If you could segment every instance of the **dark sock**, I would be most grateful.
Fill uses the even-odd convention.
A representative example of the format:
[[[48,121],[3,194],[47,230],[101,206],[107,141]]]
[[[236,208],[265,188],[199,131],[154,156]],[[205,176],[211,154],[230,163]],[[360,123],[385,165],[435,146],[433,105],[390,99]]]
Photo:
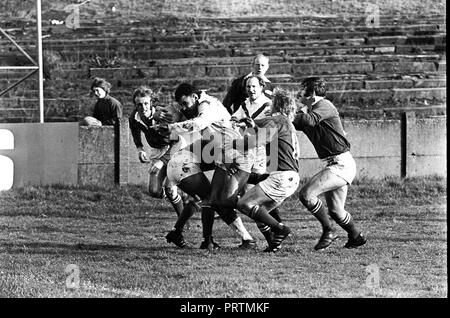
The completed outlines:
[[[282,221],[282,220],[279,214],[279,208],[276,208],[269,212],[269,213],[274,219],[281,223]]]
[[[237,214],[235,210],[234,209],[226,208],[215,207],[215,209],[217,213],[224,222],[228,225],[229,225],[235,221],[237,217]]]
[[[257,222],[262,223],[267,225],[271,228],[276,227],[278,226],[279,222],[270,215],[265,208],[261,207],[255,206],[250,216],[251,218]]]
[[[270,246],[272,239],[271,231],[270,227],[265,224],[257,222],[257,226],[260,231],[263,235]]]
[[[325,207],[320,199],[318,199],[318,200],[314,207],[310,209],[308,209],[313,215],[317,219],[318,219],[321,224],[324,231],[331,230],[333,229],[333,227]]]
[[[203,237],[208,240],[212,235],[213,226],[214,222],[215,211],[210,207],[202,207],[201,217],[203,233]]]
[[[180,233],[182,232],[184,227],[187,222],[197,210],[198,212],[200,208],[195,202],[189,202],[184,208],[180,214],[174,227],[176,231]]]
[[[169,198],[169,201],[172,205],[176,212],[177,216],[180,216],[184,208],[184,204],[181,196],[177,194],[174,199]]]
[[[350,213],[346,212],[344,219],[338,219],[336,215],[335,214],[331,214],[333,219],[335,220],[337,224],[343,228],[349,235],[350,238],[355,239],[360,233],[360,232],[356,227],[355,221],[354,220]]]

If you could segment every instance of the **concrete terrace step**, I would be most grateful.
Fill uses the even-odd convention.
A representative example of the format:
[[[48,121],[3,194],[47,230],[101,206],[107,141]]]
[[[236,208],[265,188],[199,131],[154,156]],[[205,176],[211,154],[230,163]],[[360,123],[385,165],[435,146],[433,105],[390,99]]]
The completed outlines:
[[[203,89],[207,89],[211,92],[222,92],[227,90],[231,83],[231,77],[220,77],[218,78],[201,78],[197,79],[187,78],[160,79],[136,80],[129,79],[120,81],[113,79],[113,95],[121,100],[131,100],[132,91],[136,87],[142,84],[147,85],[157,91],[172,93],[181,82],[190,82]],[[358,80],[327,79],[328,91],[369,90],[391,89],[398,88],[446,88],[446,77],[436,78],[420,78],[409,76],[403,76],[402,79],[393,79],[373,80],[366,78],[362,78]],[[52,99],[57,98],[73,98],[77,96],[87,98],[89,90],[89,82],[85,81],[78,86],[70,89],[64,88],[58,89],[58,87],[64,87],[64,82],[61,81],[52,83],[51,88],[45,88],[43,97]],[[37,98],[38,94],[36,82],[31,89],[31,87],[20,86],[2,96],[5,98]],[[296,91],[300,88],[301,79],[295,79],[288,82],[281,82],[279,77],[272,77],[273,85],[281,87],[291,91]]]
[[[324,17],[320,18],[316,17],[264,17],[252,18],[210,19],[206,18],[194,19],[180,19],[177,21],[173,21],[169,24],[143,21],[126,25],[127,28],[134,28],[141,29],[145,27],[150,27],[163,30],[168,33],[173,32],[181,32],[180,29],[189,30],[208,30],[212,28],[243,28],[247,30],[255,29],[259,27],[277,30],[294,26],[315,27],[328,27],[332,25],[348,27],[357,27],[369,29],[366,25],[366,16],[352,17]],[[400,17],[385,16],[380,18],[380,26],[413,25],[420,21],[420,24],[442,24],[446,22],[445,16],[432,18],[420,17],[418,16]],[[106,24],[109,22],[102,23],[93,23],[89,21],[83,21],[84,28],[93,31],[96,29],[104,30],[105,26],[122,27],[116,23]],[[54,27],[44,27],[44,31],[57,28]]]
[[[216,73],[216,77],[202,76],[193,76],[194,72],[187,76],[182,76],[159,78],[144,68],[125,68],[123,69],[101,69],[97,72],[92,72],[90,76],[101,76],[107,78],[113,85],[112,91],[123,90],[131,90],[140,85],[145,84],[156,90],[169,91],[173,90],[182,82],[191,82],[198,86],[215,91],[226,91],[237,73],[229,75],[226,67],[223,74]],[[442,87],[446,86],[446,71],[436,72],[425,72],[395,73],[390,71],[385,73],[344,73],[328,74],[324,76],[329,84],[330,88],[337,87],[348,89],[360,89],[364,88],[371,89],[385,88]],[[52,97],[67,97],[87,94],[90,88],[91,78],[87,76],[77,78],[66,72],[67,77],[56,76],[51,80],[46,80],[44,84],[45,96]],[[286,87],[297,87],[304,78],[311,75],[301,71],[296,77],[291,74],[268,74],[273,83],[282,84]],[[8,96],[37,96],[37,78],[30,78],[10,92]],[[0,87],[5,88],[14,83],[14,79],[0,76]],[[244,66],[245,73],[248,71]],[[217,73],[219,68],[215,67]]]
[[[356,14],[315,15],[297,15],[293,14],[289,15],[252,16],[238,17],[186,17],[162,16],[158,18],[138,19],[131,18],[127,26],[134,27],[139,27],[145,25],[157,25],[165,22],[167,26],[171,26],[181,24],[187,25],[194,24],[201,27],[213,25],[236,24],[256,24],[260,23],[269,25],[288,25],[294,23],[311,24],[319,26],[322,25],[327,26],[330,21],[336,24],[347,25],[365,25],[367,14],[362,13]],[[400,14],[391,15],[381,14],[379,17],[381,25],[386,24],[413,24],[419,21],[422,23],[434,23],[447,20],[444,14],[423,15],[417,12],[412,13],[404,11],[404,15]],[[108,26],[117,24],[117,19],[113,17],[104,17],[87,20],[82,22],[88,26]],[[6,15],[7,27],[24,27],[29,22]],[[51,25],[49,21],[44,20],[42,25],[47,26]]]
[[[398,88],[389,89],[367,90],[357,90],[331,91],[327,92],[327,96],[337,105],[341,107],[356,105],[364,109],[381,106],[388,107],[408,106],[412,104],[419,105],[426,105],[446,102],[446,87],[440,88],[412,88],[408,89]]]
[[[418,45],[424,44],[429,45],[434,45],[446,43],[446,35],[445,31],[430,32],[418,35],[412,34],[393,34],[401,32],[390,32],[385,34],[378,32],[356,32],[352,31],[319,33],[315,32],[273,32],[257,33],[253,32],[233,33],[214,32],[212,35],[204,34],[200,36],[192,35],[178,35],[156,36],[149,31],[149,33],[141,36],[132,33],[111,37],[94,38],[90,39],[85,37],[77,38],[77,40],[44,40],[43,44],[44,48],[59,50],[75,48],[79,49],[86,47],[106,47],[115,48],[123,46],[144,46],[151,49],[158,48],[177,48],[185,46],[187,43],[201,47],[201,45],[216,45],[220,42],[220,46],[235,45],[242,45],[247,42],[252,43],[259,43],[269,45],[271,41],[285,41],[289,46],[289,41],[302,41],[304,46],[316,45],[321,43],[335,45],[356,44],[380,44],[403,45],[403,44]],[[23,46],[32,50],[35,46],[35,40],[31,41],[18,41]],[[2,41],[2,48],[10,44],[6,41]]]
[[[340,116],[343,118],[362,119],[376,119],[387,118],[391,119],[400,118],[401,114],[405,112],[414,112],[418,118],[424,117],[439,116],[447,116],[447,106],[444,104],[440,104],[438,105],[433,105],[421,107],[418,106],[414,107],[388,107],[377,109],[359,109],[356,107],[344,107],[339,109]]]
[[[397,80],[355,80],[333,81],[327,81],[327,86],[329,91],[333,91],[364,90],[362,89],[371,90],[389,89],[400,88],[400,89],[407,88],[435,88],[439,87],[444,88],[446,87],[446,78],[434,79],[419,79],[410,77],[405,79]],[[290,82],[289,83],[273,82],[273,86],[278,86],[290,90],[299,90],[301,82]]]
[[[342,118],[367,119],[371,119],[390,118],[388,119],[398,118],[404,112],[415,112],[417,117],[425,117],[446,115],[447,109],[446,104],[434,104],[423,106],[406,106],[388,107],[390,106],[370,109],[364,109],[358,106],[347,105],[346,107],[338,106],[338,110]],[[0,107],[0,122],[4,123],[25,122],[39,122],[40,116],[37,104],[32,107],[26,108],[7,109]],[[73,113],[69,116],[57,108],[48,108],[45,105],[44,112],[44,118],[45,122],[75,122],[92,113],[92,109],[85,107],[77,113]],[[124,117],[129,116],[132,111],[132,107],[128,106],[124,108]]]
[[[374,105],[382,105],[387,108],[387,103],[391,103],[391,107],[413,103],[421,106],[439,102],[441,103],[446,101],[446,87],[434,87],[432,88],[403,88],[381,89],[369,89],[331,90],[326,93],[328,97],[341,107],[352,105],[356,105],[370,108]],[[80,98],[53,98],[45,99],[45,104],[59,109],[60,108],[68,111],[80,109],[83,107],[92,107],[96,99],[79,97]],[[22,108],[27,109],[37,104],[38,98],[0,98],[0,108]],[[226,91],[211,91],[210,93],[222,100],[225,95]],[[298,92],[298,86],[295,87],[289,86],[285,88],[294,92]],[[131,104],[131,100],[125,98],[122,102],[129,105]],[[170,96],[163,97],[165,102],[172,101]],[[117,97],[117,93],[112,95]]]
[[[255,33],[263,31],[278,32],[299,32],[310,31],[315,33],[332,32],[338,32],[345,30],[377,32],[391,32],[395,30],[402,32],[445,30],[446,17],[426,18],[415,15],[410,17],[381,17],[379,28],[366,27],[365,17],[323,18],[288,17],[264,17],[255,20],[241,19],[183,19],[168,21],[145,21],[127,24],[110,22],[110,26],[104,23],[93,23],[89,21],[82,21],[80,29],[74,30],[68,29],[64,26],[49,26],[43,28],[44,35],[67,37],[72,36],[76,39],[81,34],[91,36],[109,34],[116,37],[121,33],[129,32],[127,36],[137,32],[148,32],[166,35],[179,34],[210,34],[239,32],[244,33]],[[7,31],[19,34],[25,32],[31,35],[27,28],[31,29],[35,25],[24,25],[20,27],[10,28],[6,25]]]
[[[361,109],[358,107],[344,107],[338,108],[341,118],[364,119],[381,119],[379,118],[393,119],[400,118],[401,114],[405,112],[415,112],[417,118],[436,116],[447,116],[447,106],[444,104],[437,104],[437,105],[406,107],[388,107],[376,109]],[[37,107],[26,109],[15,109],[15,110],[0,108],[0,123],[38,122],[40,119],[39,111]],[[87,115],[90,115],[90,112],[82,113],[69,117],[55,112],[45,112],[44,117],[44,122],[77,122]],[[125,109],[124,116],[129,116],[131,113],[131,108],[129,109]]]
[[[228,41],[235,39],[241,40],[246,37],[262,37],[266,35],[277,34],[284,35],[295,34],[307,37],[312,37],[316,39],[326,38],[332,38],[334,34],[340,38],[383,36],[393,36],[398,35],[419,36],[430,35],[445,32],[446,28],[445,24],[440,25],[432,24],[416,24],[418,25],[400,26],[381,26],[377,28],[335,26],[337,27],[309,27],[306,25],[283,28],[271,29],[267,26],[238,29],[237,28],[229,29],[224,27],[195,30],[196,29],[188,29],[183,33],[182,28],[177,28],[177,34],[159,34],[157,29],[146,27],[135,28],[123,27],[121,35],[113,37],[91,37],[86,37],[82,39],[77,38],[73,39],[48,37],[44,39],[44,45],[66,45],[75,44],[83,41],[92,42],[103,42],[118,41],[130,43],[149,42],[188,42],[193,40],[218,39]],[[34,44],[36,41],[28,41],[20,44]]]
[[[429,45],[418,48],[415,46],[403,46],[399,48],[395,46],[363,45],[357,46],[338,46],[332,47],[328,46],[308,47],[299,46],[281,47],[276,46],[270,47],[246,47],[199,49],[174,49],[142,50],[128,50],[124,48],[119,50],[106,49],[104,50],[84,50],[78,51],[74,50],[50,51],[48,53],[57,55],[60,61],[75,63],[80,63],[98,56],[102,58],[110,58],[125,59],[134,61],[167,59],[200,58],[208,58],[221,57],[225,58],[234,57],[251,57],[258,53],[263,53],[270,56],[277,56],[286,58],[293,57],[313,56],[322,55],[366,54],[370,55],[379,54],[390,54],[397,53],[404,54],[417,52],[422,55],[426,53],[434,54],[437,52],[445,53],[445,45]],[[1,54],[3,59],[7,59],[9,55]],[[24,64],[28,62],[25,58],[22,58]]]

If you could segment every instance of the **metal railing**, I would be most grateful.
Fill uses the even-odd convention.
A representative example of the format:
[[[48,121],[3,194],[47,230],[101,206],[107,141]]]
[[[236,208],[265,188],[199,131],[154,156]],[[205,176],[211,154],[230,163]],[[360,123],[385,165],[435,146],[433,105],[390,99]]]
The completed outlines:
[[[38,76],[39,90],[38,89],[39,97],[39,103],[40,123],[44,123],[44,109],[43,80],[43,65],[42,42],[42,32],[41,9],[41,0],[36,0],[36,13],[37,35],[37,54],[38,58],[37,62],[28,54],[26,52],[17,42],[0,27],[0,33],[8,39],[32,64],[31,66],[0,66],[0,70],[31,70],[30,72],[20,79],[5,89],[0,92],[0,97],[6,93],[20,84],[28,78],[37,72]]]

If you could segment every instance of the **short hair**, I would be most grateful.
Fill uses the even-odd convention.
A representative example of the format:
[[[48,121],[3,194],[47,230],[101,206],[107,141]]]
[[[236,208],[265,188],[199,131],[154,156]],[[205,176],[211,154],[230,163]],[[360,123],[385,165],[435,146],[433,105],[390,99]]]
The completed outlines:
[[[192,94],[197,92],[197,88],[193,85],[188,83],[182,83],[176,88],[175,93],[175,100],[179,103],[182,96],[189,96]]]
[[[91,87],[91,91],[93,91],[95,87],[97,87],[101,88],[108,94],[110,93],[111,85],[109,82],[104,79],[99,77],[95,77],[92,82]]]
[[[266,84],[262,77],[258,75],[252,75],[250,76],[246,79],[244,84],[245,88],[247,86],[247,82],[252,78],[256,78],[258,81],[261,87],[265,87]]]
[[[301,82],[301,89],[305,89],[305,95],[307,96],[311,96],[314,92],[316,96],[318,96],[325,97],[327,89],[326,86],[326,82],[323,78],[319,77],[308,77]]]
[[[279,112],[289,117],[295,114],[297,109],[296,105],[295,100],[293,97],[289,96],[288,92],[284,89],[279,87],[276,87],[273,92],[273,99],[272,108],[273,112]]]
[[[266,59],[267,63],[269,63],[269,57],[268,57],[261,53],[260,53],[256,55],[253,60],[252,64],[254,64],[257,59],[262,58]]]
[[[149,96],[151,99],[152,104],[158,101],[158,98],[156,93],[150,88],[142,85],[143,86],[140,86],[136,89],[134,90],[132,98],[134,104],[135,102],[135,98],[138,97],[144,97]]]

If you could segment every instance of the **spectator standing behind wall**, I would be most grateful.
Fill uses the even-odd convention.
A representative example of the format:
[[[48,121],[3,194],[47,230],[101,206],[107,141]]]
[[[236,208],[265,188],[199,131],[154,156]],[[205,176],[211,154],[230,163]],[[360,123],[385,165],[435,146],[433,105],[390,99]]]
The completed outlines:
[[[223,104],[226,108],[230,114],[233,114],[240,106],[245,100],[248,96],[246,90],[246,80],[251,76],[259,76],[264,80],[265,84],[264,93],[267,97],[271,98],[272,94],[272,86],[270,81],[265,75],[269,67],[269,58],[262,54],[257,54],[254,59],[252,65],[252,70],[249,74],[243,75],[233,80],[229,89],[223,101]]]
[[[94,79],[91,85],[91,95],[95,95],[97,97],[97,101],[94,107],[93,115],[85,117],[82,121],[80,125],[93,126],[115,125],[119,120],[122,116],[123,111],[123,107],[121,103],[116,99],[110,95],[111,84],[102,78],[94,78]]]

